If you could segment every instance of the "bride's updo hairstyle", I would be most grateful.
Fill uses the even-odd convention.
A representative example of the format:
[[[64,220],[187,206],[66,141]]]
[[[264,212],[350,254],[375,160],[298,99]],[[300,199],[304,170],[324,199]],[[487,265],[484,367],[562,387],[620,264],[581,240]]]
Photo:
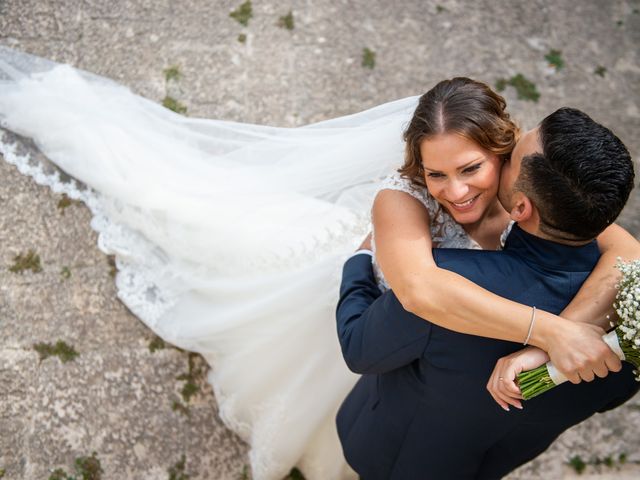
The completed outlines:
[[[506,101],[486,84],[463,77],[458,77],[442,81],[422,96],[410,122],[403,134],[405,145],[405,164],[398,170],[401,175],[418,185],[425,186],[424,173],[420,149],[422,141],[440,134],[456,134],[464,137],[504,159],[509,157],[518,139],[519,130],[506,111]]]

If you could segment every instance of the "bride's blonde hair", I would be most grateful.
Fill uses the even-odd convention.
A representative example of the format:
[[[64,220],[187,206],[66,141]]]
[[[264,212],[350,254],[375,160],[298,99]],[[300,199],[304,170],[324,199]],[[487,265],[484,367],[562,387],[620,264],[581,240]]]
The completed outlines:
[[[422,96],[410,122],[403,134],[405,145],[405,158],[403,166],[398,170],[402,176],[421,186],[425,186],[424,173],[420,149],[422,141],[439,134],[451,133],[461,135],[503,159],[508,158],[516,144],[519,134],[519,128],[505,110],[506,102],[503,97],[496,93],[484,83],[463,77],[457,77],[452,79],[442,81]]]

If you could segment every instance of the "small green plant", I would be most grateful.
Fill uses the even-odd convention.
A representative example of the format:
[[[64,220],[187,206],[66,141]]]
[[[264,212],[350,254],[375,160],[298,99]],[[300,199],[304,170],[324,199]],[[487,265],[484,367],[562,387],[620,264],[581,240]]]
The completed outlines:
[[[569,459],[568,463],[578,474],[582,474],[586,468],[586,464],[579,455],[575,455]]]
[[[495,86],[498,91],[503,91],[508,85],[514,87],[516,90],[518,99],[527,100],[537,102],[541,94],[537,90],[536,85],[521,74],[519,73],[509,79],[502,78],[497,80]]]
[[[622,27],[624,24],[623,20],[618,20],[616,23],[617,27]]]
[[[561,70],[564,66],[564,61],[561,55],[563,53],[559,50],[551,49],[548,53],[544,58],[546,59],[549,65],[557,70]]]
[[[96,452],[93,452],[91,456],[80,457],[75,459],[75,476],[69,475],[64,469],[60,468],[53,471],[48,480],[101,480],[103,471]]]
[[[250,480],[249,471],[248,465],[245,464],[239,478],[239,480]]]
[[[70,199],[67,195],[63,193],[60,200],[58,202],[57,207],[60,211],[61,214],[64,215],[65,209],[72,205],[79,203],[75,200]]]
[[[436,13],[442,13],[446,11],[447,11],[447,9],[441,5],[436,5]]]
[[[624,452],[617,455],[608,455],[602,458],[596,456],[587,461],[583,460],[580,456],[577,455],[571,458],[567,463],[579,474],[583,473],[587,466],[592,466],[599,469],[603,466],[610,468],[619,468],[628,461],[627,454]],[[635,463],[640,463],[640,462],[632,462]]]
[[[240,43],[246,43],[247,37],[247,35],[243,33],[242,33],[238,35],[238,38],[237,38]]]
[[[109,268],[110,266],[109,274],[111,277],[115,277],[117,273],[117,269],[115,255],[107,255],[107,261]]]
[[[191,476],[185,473],[186,459],[184,453],[181,457],[181,459],[168,469],[169,480],[188,480]]]
[[[300,470],[294,467],[289,473],[283,480],[305,480],[305,479],[304,475],[300,472]]]
[[[190,416],[190,412],[189,408],[178,400],[174,400],[171,407],[173,411],[176,411],[188,417]]]
[[[505,90],[507,85],[508,85],[507,80],[503,78],[501,78],[496,81],[495,87],[497,91],[501,92]]]
[[[70,477],[63,469],[59,468],[55,470],[54,470],[49,477],[48,480],[77,480],[73,477]]]
[[[169,67],[164,70],[165,80],[165,82],[176,81],[180,79],[181,75],[178,65],[174,65]]]
[[[19,254],[14,257],[14,265],[9,268],[10,271],[14,273],[22,273],[27,270],[30,270],[34,273],[38,273],[42,271],[42,269],[39,255],[35,253],[36,252],[30,249],[26,254]]]
[[[230,13],[229,16],[237,21],[244,26],[248,26],[249,21],[253,15],[252,9],[252,5],[250,0],[246,0],[245,2],[241,4],[238,8]]]
[[[41,362],[51,356],[58,356],[63,363],[66,363],[75,359],[79,354],[74,348],[62,340],[58,340],[55,345],[43,342],[33,344],[33,347],[39,354]]]
[[[604,78],[607,71],[607,70],[604,66],[600,65],[594,70],[594,74],[598,75]]]
[[[70,278],[71,276],[71,272],[69,268],[70,267],[64,266],[63,267],[61,270],[60,274],[65,280]]]
[[[184,385],[181,391],[182,396],[185,402],[189,403],[190,399],[199,392],[199,388],[197,384],[193,383],[190,379]]]
[[[180,114],[186,114],[187,110],[187,107],[174,98],[168,95],[166,95],[161,104],[166,108]]]
[[[362,67],[372,69],[375,67],[375,61],[376,53],[368,48],[364,47],[366,48],[363,48],[362,58],[362,62],[361,63]]]
[[[0,479],[4,477],[6,473],[6,470],[4,468],[0,468]]]
[[[281,16],[278,21],[278,26],[282,28],[284,28],[288,30],[293,30],[294,28],[294,20],[292,11],[289,11],[287,15]]]
[[[158,350],[166,348],[166,344],[162,338],[158,336],[157,336],[152,340],[150,341],[148,346],[150,353],[154,353]]]
[[[96,452],[93,452],[91,456],[80,457],[75,460],[75,466],[76,472],[82,480],[101,480],[103,471]]]
[[[200,369],[196,367],[195,361],[198,355],[190,351],[188,355],[188,372],[180,375],[175,379],[185,382],[181,391],[181,394],[185,403],[189,403],[192,397],[200,391],[200,388],[196,382],[197,377],[200,373]]]

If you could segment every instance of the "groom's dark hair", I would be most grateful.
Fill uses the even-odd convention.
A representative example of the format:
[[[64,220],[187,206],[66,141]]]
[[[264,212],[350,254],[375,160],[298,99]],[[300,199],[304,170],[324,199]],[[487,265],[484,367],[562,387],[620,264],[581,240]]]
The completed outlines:
[[[539,140],[543,151],[523,158],[516,188],[522,191],[533,201],[540,215],[540,231],[554,238],[570,241],[585,241],[593,239],[617,218],[625,204],[633,187],[634,176],[633,163],[626,147],[616,135],[579,110],[565,107],[550,114],[539,124]]]

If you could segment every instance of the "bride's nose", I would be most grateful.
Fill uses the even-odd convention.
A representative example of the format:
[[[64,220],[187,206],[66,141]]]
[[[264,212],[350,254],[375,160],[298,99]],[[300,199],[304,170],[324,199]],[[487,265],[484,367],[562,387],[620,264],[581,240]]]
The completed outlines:
[[[469,191],[469,186],[465,182],[453,179],[449,181],[446,189],[447,199],[452,202],[457,202],[465,200],[467,195]]]

